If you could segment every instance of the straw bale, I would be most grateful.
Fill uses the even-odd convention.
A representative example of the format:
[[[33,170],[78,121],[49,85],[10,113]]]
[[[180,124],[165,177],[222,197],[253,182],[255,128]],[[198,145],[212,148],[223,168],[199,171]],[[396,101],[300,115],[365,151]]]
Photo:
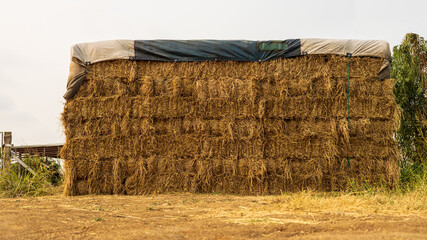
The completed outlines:
[[[379,80],[377,75],[383,59],[366,57],[348,58],[331,55],[319,55],[269,61],[260,63],[248,62],[161,62],[118,60],[97,63],[88,66],[88,75],[74,98],[66,103],[62,117],[66,138],[61,154],[65,161],[66,176],[65,183],[65,195],[97,194],[144,194],[177,191],[202,192],[219,192],[239,194],[275,194],[306,189],[331,191],[346,189],[350,180],[390,185],[395,184],[399,173],[397,145],[393,137],[393,132],[398,124],[397,107],[393,97],[393,79]],[[350,86],[348,86],[348,61],[350,61]],[[350,102],[346,102],[350,88]]]

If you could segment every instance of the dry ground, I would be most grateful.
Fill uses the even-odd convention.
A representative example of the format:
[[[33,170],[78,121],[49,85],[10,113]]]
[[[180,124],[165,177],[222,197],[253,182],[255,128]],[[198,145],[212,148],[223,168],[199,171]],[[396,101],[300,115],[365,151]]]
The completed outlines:
[[[0,199],[0,239],[188,239],[281,239],[285,238],[296,239],[427,239],[427,204],[424,197],[397,197],[382,195],[365,196],[339,195],[333,197],[311,193],[298,193],[289,195],[273,196],[240,196],[205,194],[169,194],[142,196],[91,196],[69,197],[55,196],[32,198]]]

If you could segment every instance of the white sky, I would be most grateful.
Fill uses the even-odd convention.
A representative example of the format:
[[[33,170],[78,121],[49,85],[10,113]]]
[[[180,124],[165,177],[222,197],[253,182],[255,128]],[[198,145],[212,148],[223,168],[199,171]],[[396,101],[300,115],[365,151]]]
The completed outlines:
[[[388,41],[391,47],[400,43],[406,33],[415,32],[427,38],[427,24],[426,17],[427,1],[414,1],[408,0],[390,1],[361,0],[357,1],[331,0],[327,1],[311,0],[276,1],[270,0],[255,1],[245,0],[234,1],[230,0],[198,1],[181,0],[159,1],[104,1],[78,0],[36,1],[0,0],[0,131],[12,131],[14,145],[57,143],[65,142],[59,118],[65,101],[61,98],[65,93],[71,45],[82,42],[116,39],[239,39],[258,40],[276,40],[294,38],[380,39]]]

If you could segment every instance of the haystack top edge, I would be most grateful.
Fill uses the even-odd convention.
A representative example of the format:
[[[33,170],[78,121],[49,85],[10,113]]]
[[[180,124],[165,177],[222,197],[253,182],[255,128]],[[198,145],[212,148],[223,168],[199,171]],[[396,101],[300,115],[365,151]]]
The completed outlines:
[[[391,60],[391,54],[388,42],[380,40],[344,40],[322,39],[289,39],[274,41],[222,40],[114,40],[74,44],[71,49],[71,57],[77,59],[84,64],[91,64],[103,61],[119,59],[127,59],[145,61],[266,61],[281,58],[292,57],[309,54],[331,54],[344,55],[377,57]]]
[[[391,54],[388,42],[379,40],[344,40],[322,39],[288,39],[275,41],[221,40],[115,40],[74,44],[71,49],[71,56],[70,71],[67,86],[67,91],[63,98],[68,100],[73,97],[84,80],[86,75],[88,65],[104,61],[123,59],[142,61],[155,61],[178,62],[201,61],[240,61],[259,62],[277,59],[295,57],[305,55],[326,55],[330,54],[347,56],[350,55],[355,57],[360,56],[376,57],[384,59],[384,63],[380,71],[382,75],[380,79],[389,78],[389,71],[383,71],[390,68]]]

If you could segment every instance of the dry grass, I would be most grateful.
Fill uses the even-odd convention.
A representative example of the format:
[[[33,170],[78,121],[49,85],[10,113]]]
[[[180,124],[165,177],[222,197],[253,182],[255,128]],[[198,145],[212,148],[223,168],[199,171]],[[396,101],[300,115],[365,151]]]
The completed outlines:
[[[75,97],[66,103],[63,116],[66,138],[62,156],[66,161],[66,180],[65,191],[67,195],[88,194],[141,194],[177,191],[202,192],[220,192],[240,194],[276,194],[307,189],[318,190],[342,190],[347,188],[349,179],[394,186],[398,178],[398,150],[392,134],[397,122],[397,113],[392,91],[393,80],[378,80],[377,75],[382,63],[382,59],[368,58],[351,58],[350,111],[350,124],[347,123],[347,58],[338,56],[305,56],[299,58],[276,60],[262,63],[240,62],[185,62],[181,63],[139,62],[126,60],[103,62],[89,66],[89,74]],[[350,159],[350,168],[347,162],[347,155]]]
[[[340,195],[324,193],[303,192],[295,193],[288,195],[280,196],[276,198],[277,202],[271,205],[271,209],[307,212],[340,212],[366,214],[380,213],[387,214],[406,214],[427,215],[427,196],[426,191],[414,191],[406,194],[388,193],[362,194],[338,194]],[[271,201],[274,201],[275,197],[271,197]]]

